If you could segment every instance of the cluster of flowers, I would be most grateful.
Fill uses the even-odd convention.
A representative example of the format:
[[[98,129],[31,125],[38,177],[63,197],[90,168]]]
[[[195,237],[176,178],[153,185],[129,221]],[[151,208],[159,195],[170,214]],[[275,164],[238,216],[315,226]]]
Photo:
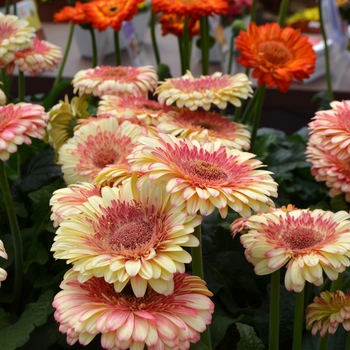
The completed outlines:
[[[194,79],[189,71],[182,77],[159,82],[152,67],[107,67],[78,71],[73,80],[74,91],[78,94],[69,105],[68,99],[53,107],[48,125],[48,142],[54,147],[68,187],[56,191],[51,198],[53,224],[58,227],[52,249],[55,258],[67,260],[73,266],[66,274],[53,304],[56,309],[55,317],[70,343],[88,344],[98,333],[102,333],[101,344],[106,349],[141,349],[146,344],[148,349],[188,349],[191,342],[197,342],[200,334],[210,322],[213,305],[209,298],[210,294],[201,278],[185,274],[185,264],[191,262],[191,255],[182,247],[196,247],[200,243],[193,233],[200,224],[202,215],[209,215],[216,207],[224,218],[229,207],[244,216],[249,216],[252,209],[266,211],[273,203],[269,196],[276,196],[277,185],[253,154],[242,151],[249,148],[249,133],[243,125],[229,121],[218,112],[210,111],[210,107],[226,108],[228,103],[238,105],[252,93],[250,82],[245,74],[230,76],[219,73]],[[86,99],[92,95],[100,98],[96,117],[88,117]],[[158,101],[147,99],[148,93],[154,91],[158,96]]]

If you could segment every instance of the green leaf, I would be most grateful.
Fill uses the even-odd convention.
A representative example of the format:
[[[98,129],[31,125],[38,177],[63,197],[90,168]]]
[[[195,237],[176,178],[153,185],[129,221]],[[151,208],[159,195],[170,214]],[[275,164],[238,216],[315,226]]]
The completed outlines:
[[[331,199],[331,204],[333,211],[338,212],[336,211],[344,210],[349,212],[349,204],[345,201],[345,197],[344,194],[341,194],[336,196]]]
[[[211,325],[210,326],[212,345],[214,349],[216,349],[224,338],[229,327],[230,326],[235,323],[241,320],[242,317],[234,318],[228,316],[223,314],[218,314],[214,313]]]
[[[236,323],[236,326],[240,334],[241,338],[241,339],[237,345],[237,350],[261,350],[265,349],[265,347],[259,338],[257,337],[253,327],[250,326],[245,324],[240,323]]]

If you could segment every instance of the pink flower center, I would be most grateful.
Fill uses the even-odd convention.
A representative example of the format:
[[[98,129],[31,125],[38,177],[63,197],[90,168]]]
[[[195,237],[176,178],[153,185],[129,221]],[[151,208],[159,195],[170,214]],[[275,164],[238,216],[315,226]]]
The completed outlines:
[[[187,170],[193,175],[195,175],[202,179],[214,181],[217,180],[227,180],[228,178],[227,174],[220,168],[217,165],[207,161],[197,160],[199,161],[194,161],[189,163],[187,166]]]
[[[13,24],[6,24],[2,26],[1,25],[0,36],[0,40],[3,40],[11,37],[16,35],[17,34],[17,30],[16,29],[13,25]]]
[[[208,76],[208,77],[199,78],[195,80],[183,79],[180,78],[173,81],[174,86],[178,89],[187,92],[192,93],[190,92],[198,91],[204,93],[209,90],[213,91],[226,88],[230,85],[229,77],[225,76],[219,77],[212,77]]]
[[[298,227],[286,231],[281,234],[285,242],[289,245],[292,250],[302,250],[314,247],[318,244],[323,241],[323,234],[318,231],[310,227]]]
[[[266,60],[273,64],[284,64],[290,60],[291,59],[291,55],[289,51],[286,46],[282,43],[274,41],[267,41],[269,42],[264,42],[259,45],[259,54],[263,56]]]
[[[101,149],[103,150],[98,150],[94,155],[92,160],[94,165],[99,168],[103,169],[106,165],[113,164],[119,159],[119,155],[115,150],[107,149]]]

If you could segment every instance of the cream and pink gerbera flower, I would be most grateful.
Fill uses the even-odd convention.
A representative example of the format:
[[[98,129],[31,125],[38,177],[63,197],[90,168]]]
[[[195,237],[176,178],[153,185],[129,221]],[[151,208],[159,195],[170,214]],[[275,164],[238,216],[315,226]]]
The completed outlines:
[[[190,343],[195,343],[199,341],[201,333],[211,321],[214,305],[210,299],[211,294],[207,288],[204,281],[198,277],[179,273],[174,275],[174,291],[169,295],[160,295],[149,287],[143,297],[139,298],[135,297],[129,288],[121,293],[116,293],[111,285],[107,283],[101,278],[94,277],[83,283],[78,282],[76,273],[70,270],[66,274],[61,285],[62,290],[54,298],[53,305],[56,309],[54,317],[60,324],[59,330],[67,335],[67,341],[71,346],[78,341],[84,345],[89,344],[96,335],[101,333],[101,346],[105,349],[112,350],[142,350],[146,345],[148,350],[186,350],[190,348]]]
[[[80,184],[75,184],[68,187],[59,189],[54,192],[50,200],[51,209],[52,211],[51,220],[53,221],[54,227],[58,226],[62,220],[66,219],[73,213],[79,213],[78,205],[86,202],[89,197],[96,195],[100,195],[100,189],[96,185],[89,183],[78,183]]]
[[[350,154],[347,158],[339,159],[337,155],[331,155],[331,151],[324,151],[322,144],[322,138],[317,135],[319,134],[313,134],[309,139],[306,150],[307,160],[312,163],[311,173],[317,181],[325,181],[326,186],[330,188],[329,196],[333,197],[344,193],[346,202],[350,202]]]
[[[140,96],[147,96],[148,92],[154,90],[158,81],[158,77],[152,66],[137,67],[111,66],[103,66],[79,71],[74,77],[72,81],[74,89],[74,93],[84,94],[93,94],[94,96],[101,97],[104,95]]]
[[[6,252],[2,241],[0,239],[0,257],[5,258],[3,259],[8,259],[8,256]],[[3,282],[7,277],[7,271],[2,268],[0,268],[0,288],[1,286],[1,282]]]
[[[340,323],[348,333],[350,330],[350,296],[349,292],[345,293],[339,290],[335,292],[323,291],[318,298],[318,296],[314,297],[314,302],[307,307],[306,312],[306,323],[307,329],[311,329],[312,334],[315,335],[318,330],[323,338],[327,333],[334,334],[337,330]]]
[[[250,133],[245,125],[238,123],[232,122],[217,112],[201,111],[197,110],[193,111],[184,108],[182,109],[178,109],[175,115],[168,114],[162,118],[157,126],[162,132],[171,134],[180,138],[188,138],[192,140],[196,140],[201,143],[209,141],[219,141],[228,148],[249,150],[250,146]]]
[[[82,182],[91,182],[98,173],[104,168],[109,165],[118,164],[126,162],[126,158],[131,152],[137,143],[138,139],[144,132],[142,128],[127,121],[119,124],[115,117],[98,119],[80,127],[74,134],[74,135],[66,144],[62,145],[59,151],[59,162],[62,166],[62,171],[64,174],[64,178],[67,184]]]
[[[337,156],[341,160],[345,159],[350,157],[350,101],[334,101],[330,103],[332,109],[329,110],[317,111],[313,121],[309,123],[309,128],[310,134],[320,139],[320,144],[323,150],[333,156]]]
[[[82,283],[93,277],[103,277],[109,283],[114,284],[115,292],[121,292],[129,282],[135,295],[141,298],[145,293],[149,284],[156,292],[164,294],[171,294],[174,286],[173,273],[185,271],[184,263],[190,263],[191,255],[181,248],[197,246],[199,242],[191,233],[201,222],[201,217],[197,215],[190,215],[184,210],[184,206],[173,207],[163,186],[156,186],[150,181],[146,183],[138,190],[135,185],[136,177],[120,186],[112,188],[106,186],[101,189],[101,196],[90,197],[78,207],[79,213],[72,213],[67,220],[62,221],[55,237],[52,249],[55,258],[64,259],[73,264],[73,270],[79,272],[78,279]]]
[[[37,138],[41,139],[45,133],[46,122],[49,118],[49,114],[45,113],[44,107],[38,105],[26,103],[19,103],[15,105],[11,104],[0,107],[0,159],[4,161],[8,160],[11,153],[15,153],[17,150],[17,145],[26,144],[31,144],[31,137]]]
[[[201,144],[194,140],[184,139],[178,139],[174,136],[160,133],[159,138],[143,137],[139,139],[140,145],[135,148],[132,154],[128,157],[133,171],[139,171],[146,174],[139,181],[143,181],[147,178],[154,180],[167,182],[166,189],[171,195],[171,202],[176,206],[185,204],[189,213],[194,214],[199,210],[202,215],[210,215],[217,207],[222,217],[227,216],[228,206],[243,216],[249,216],[252,208],[255,211],[266,211],[270,205],[274,205],[269,196],[277,196],[277,185],[273,180],[268,171],[259,169],[263,166],[259,160],[253,159],[254,154],[228,149],[219,142],[209,142]]]
[[[35,36],[35,28],[28,26],[29,24],[26,20],[20,19],[14,15],[5,15],[0,12],[0,69],[5,68],[9,63],[13,61],[14,57],[14,52],[24,49],[32,45],[32,40]]]
[[[158,86],[155,92],[158,96],[159,102],[168,106],[174,103],[180,108],[185,107],[191,110],[195,110],[201,108],[208,111],[214,105],[221,109],[225,109],[228,102],[237,107],[241,106],[241,99],[246,99],[252,96],[253,91],[251,87],[251,83],[245,73],[239,73],[233,76],[227,75],[223,75],[220,71],[208,76],[202,76],[198,78],[193,77],[189,70],[182,77],[167,79]]]
[[[14,60],[12,65],[8,66],[7,73],[12,74],[14,66],[17,66],[20,71],[25,72],[33,76],[35,76],[45,71],[53,71],[59,64],[62,59],[62,55],[61,48],[57,46],[46,41],[34,38],[32,42],[32,46],[23,50],[14,53]]]
[[[335,280],[338,276],[350,263],[350,215],[343,210],[336,213],[320,210],[297,209],[289,211],[277,209],[269,213],[251,216],[246,222],[249,232],[240,237],[241,242],[246,249],[245,253],[247,260],[254,265],[256,274],[261,275],[269,274],[279,269],[287,263],[286,268],[285,283],[286,289],[302,292],[306,281],[319,286],[323,283],[323,270],[331,280]]]

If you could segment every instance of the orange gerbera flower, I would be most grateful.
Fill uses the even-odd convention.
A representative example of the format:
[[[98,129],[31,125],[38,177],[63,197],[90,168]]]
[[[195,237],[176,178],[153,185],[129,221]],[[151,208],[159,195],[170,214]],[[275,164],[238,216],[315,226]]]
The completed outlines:
[[[161,24],[162,32],[163,37],[168,34],[172,34],[181,37],[183,36],[184,26],[184,21],[185,17],[172,14],[163,14],[158,22]],[[191,17],[188,24],[189,34],[191,36],[200,35],[200,23],[199,19]]]
[[[215,14],[226,14],[228,7],[228,2],[224,0],[164,0],[152,0],[152,5],[154,13],[162,12],[168,14],[170,14],[187,17],[194,17],[198,18],[202,16],[209,16]]]
[[[68,22],[80,25],[81,24],[87,23],[86,18],[85,5],[87,5],[80,2],[78,0],[73,8],[73,6],[67,6],[63,7],[60,11],[54,14],[54,21],[55,23],[62,22]]]
[[[236,40],[236,47],[241,52],[241,56],[236,60],[244,66],[249,68],[253,68],[252,76],[258,79],[258,84],[271,87],[276,85],[281,92],[287,92],[292,80],[295,79],[301,81],[309,77],[314,71],[316,59],[316,55],[307,37],[300,34],[300,30],[296,30],[291,28],[282,28],[276,23],[268,23],[262,26],[257,26],[253,21],[249,26],[247,32],[241,31]]]
[[[115,31],[119,31],[121,27],[123,21],[127,21],[132,19],[133,15],[138,12],[138,4],[143,0],[98,0],[85,4],[86,14],[88,22],[92,24],[93,28],[96,28],[100,31],[106,30],[108,26],[112,27]]]

